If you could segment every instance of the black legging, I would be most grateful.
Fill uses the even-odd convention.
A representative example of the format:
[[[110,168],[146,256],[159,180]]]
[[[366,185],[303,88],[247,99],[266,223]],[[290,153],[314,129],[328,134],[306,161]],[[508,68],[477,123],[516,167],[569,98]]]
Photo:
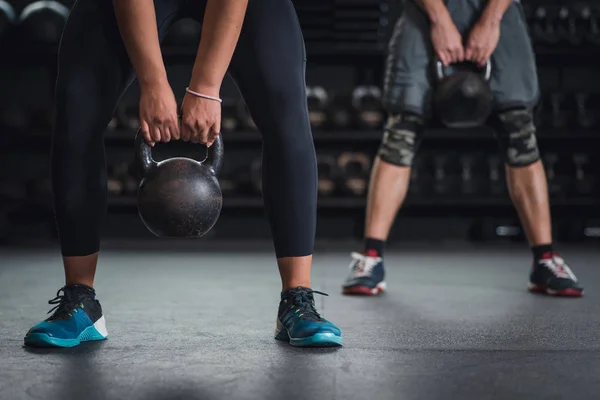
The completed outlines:
[[[317,179],[316,158],[308,116],[305,89],[305,51],[301,30],[291,0],[250,0],[240,37],[228,72],[235,81],[263,138],[263,193],[277,258],[312,255],[316,223]],[[107,177],[103,134],[120,98],[135,78],[134,73],[119,32],[111,0],[78,0],[72,10],[63,35],[59,53],[59,73],[56,87],[55,112],[56,120],[53,134],[52,169],[55,213],[63,256],[83,256],[99,251],[100,232],[107,205]],[[205,4],[202,0],[154,0],[160,40],[164,38],[170,26],[179,19],[188,17],[202,22]]]

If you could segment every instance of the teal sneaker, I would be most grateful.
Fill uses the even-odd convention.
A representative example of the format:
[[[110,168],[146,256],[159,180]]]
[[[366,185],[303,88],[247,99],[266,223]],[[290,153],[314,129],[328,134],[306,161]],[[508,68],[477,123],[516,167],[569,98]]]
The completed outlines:
[[[327,294],[302,287],[288,290],[282,293],[280,302],[276,328],[275,333],[275,339],[289,342],[290,345],[298,347],[328,347],[341,346],[343,341],[340,329],[332,323],[323,318],[316,310],[313,294],[315,293],[327,296]]]
[[[95,290],[84,285],[68,285],[58,290],[56,297],[47,303],[57,305],[48,312],[55,311],[50,317],[31,328],[27,333],[24,339],[25,346],[40,347],[73,347],[87,341],[105,340],[108,335],[100,303],[95,298]]]

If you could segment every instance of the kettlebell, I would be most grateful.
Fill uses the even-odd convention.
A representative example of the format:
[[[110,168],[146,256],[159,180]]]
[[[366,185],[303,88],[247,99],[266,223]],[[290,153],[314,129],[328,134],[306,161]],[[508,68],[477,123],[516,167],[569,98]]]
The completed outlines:
[[[489,60],[484,68],[480,68],[469,62],[452,65],[453,70],[450,74],[439,59],[436,63],[436,70],[437,84],[434,95],[434,106],[437,115],[445,126],[449,128],[470,128],[484,125],[492,110],[494,96],[489,85],[491,74],[491,64]]]
[[[352,99],[352,104],[357,114],[359,123],[366,129],[377,129],[381,127],[384,119],[384,114],[381,102],[382,95],[381,90],[379,87],[372,85],[367,85],[365,86],[359,86],[354,89]]]
[[[144,139],[139,129],[135,139],[135,164],[142,178],[139,185],[137,199],[140,218],[149,231],[160,238],[196,238],[204,236],[216,223],[220,215],[222,207],[222,193],[217,177],[223,163],[223,145],[221,134],[207,150],[207,157],[201,162],[186,157],[176,157],[157,162],[153,159],[151,148]]]
[[[55,45],[59,43],[63,30],[69,15],[70,11],[65,5],[57,1],[51,0],[40,0],[28,4],[21,12],[19,19],[19,23],[30,39],[39,44]]]
[[[0,38],[8,31],[14,27],[17,18],[16,13],[12,5],[4,0],[0,0]]]

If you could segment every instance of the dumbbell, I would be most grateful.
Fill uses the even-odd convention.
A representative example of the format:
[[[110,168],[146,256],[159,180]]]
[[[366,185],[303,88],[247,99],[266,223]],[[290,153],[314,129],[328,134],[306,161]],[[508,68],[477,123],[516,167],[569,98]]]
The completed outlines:
[[[591,240],[596,240],[600,239],[600,220],[588,220],[581,218],[569,218],[563,221],[559,229],[560,240],[566,242],[579,242]]]
[[[120,197],[123,192],[124,186],[123,188],[123,184],[121,181],[111,174],[110,173],[107,177],[107,192],[109,197]]]
[[[0,39],[8,31],[15,26],[17,16],[15,11],[11,4],[4,0],[0,0]]]
[[[544,100],[542,96],[533,107],[532,110],[534,125],[538,128],[543,127],[545,124],[545,113]]]
[[[433,155],[433,185],[434,193],[441,196],[456,195],[460,190],[459,175],[457,169],[456,160],[453,154],[445,153],[438,153]]]
[[[44,107],[40,107],[36,109],[33,113],[33,121],[30,126],[32,130],[33,129],[41,131],[44,133],[49,131],[52,127],[53,123],[53,110],[49,105]]]
[[[558,12],[557,34],[562,42],[572,45],[580,45],[585,37],[585,33],[578,22],[577,14],[567,6],[561,6]]]
[[[136,131],[140,128],[139,111],[139,105],[135,103],[128,104],[126,103],[121,103],[117,109],[117,119],[120,127],[124,129],[134,130]]]
[[[107,130],[111,132],[113,132],[118,129],[119,125],[119,122],[115,115],[113,116],[109,122],[107,126]]]
[[[339,129],[349,129],[353,122],[352,111],[352,100],[347,96],[340,95],[336,95],[332,97],[328,110],[329,115],[328,119],[332,127]]]
[[[592,163],[588,154],[580,153],[573,154],[573,161],[575,168],[575,189],[579,195],[586,196],[595,192],[596,178],[593,174],[595,172]]]
[[[122,193],[129,196],[134,196],[137,192],[139,184],[139,180],[135,176],[131,174],[129,164],[123,162],[113,165],[111,174],[115,181],[120,181],[120,189],[116,188],[119,185],[115,185],[115,192],[118,190],[120,192],[116,195],[120,195]]]
[[[189,47],[193,46],[197,46],[200,40],[201,32],[201,25],[192,19],[186,18],[175,23],[169,30],[163,42],[165,44],[171,46],[185,46]]]
[[[551,14],[550,10],[544,6],[538,6],[533,12],[532,24],[531,29],[533,39],[537,43],[549,45],[557,44],[559,40],[556,30],[555,23],[556,22]]]
[[[370,85],[365,86],[359,86],[354,89],[352,96],[352,104],[357,113],[358,121],[363,128],[370,129],[377,129],[382,126],[384,115],[381,103],[381,89],[376,86]]]
[[[551,197],[565,197],[568,191],[567,181],[562,170],[562,165],[559,155],[555,153],[545,153],[542,158],[545,167],[548,184],[548,191]]]
[[[18,104],[13,103],[0,106],[0,127],[4,129],[20,132],[26,131],[32,127],[30,110]]]
[[[236,101],[229,98],[223,98],[223,101],[221,105],[221,132],[231,132],[236,130],[238,126],[237,112],[236,107]]]
[[[499,156],[493,155],[488,157],[488,168],[489,190],[489,194],[493,197],[504,197],[506,193],[507,189],[505,178],[505,168],[504,163]]]
[[[478,156],[473,154],[468,154],[460,157],[461,175],[461,191],[463,195],[470,196],[482,196],[485,191],[485,187],[484,183],[485,177],[485,170],[484,166],[480,165],[480,161]]]
[[[600,13],[597,7],[592,8],[590,4],[582,4],[584,5],[578,6],[579,10],[579,17],[582,22],[583,27],[584,25],[586,43],[594,45],[600,45],[600,26],[599,21]]]
[[[595,115],[589,109],[590,94],[585,93],[575,93],[574,97],[576,105],[576,121],[579,126],[585,129],[591,128],[595,125],[596,119]]]
[[[50,204],[52,200],[52,185],[50,177],[41,177],[30,180],[27,185],[27,194],[28,198],[33,200],[38,203]]]
[[[568,118],[566,113],[563,108],[564,104],[565,97],[562,93],[556,92],[551,94],[549,98],[550,106],[550,119],[551,125],[555,128],[563,128],[566,126]]]
[[[3,182],[0,186],[0,201],[7,202],[17,202],[25,200],[27,197],[27,187],[21,182]]]
[[[329,154],[317,154],[318,180],[318,195],[324,197],[328,197],[335,193],[336,186],[336,182],[338,178],[337,167],[335,158]]]
[[[262,195],[262,158],[260,157],[253,160],[251,164],[250,171],[250,176],[252,187],[255,193]]]
[[[244,127],[249,129],[256,130],[257,127],[252,118],[249,110],[244,100],[243,99],[239,99],[236,105],[238,118],[241,123]]]
[[[475,222],[472,227],[470,233],[471,239],[477,241],[497,241],[501,240],[516,241],[522,241],[525,237],[523,230],[518,222],[510,219],[484,218]]]
[[[412,197],[421,197],[431,193],[432,177],[429,168],[429,158],[428,154],[424,152],[421,152],[413,158],[413,162],[411,168],[409,185],[408,190],[408,195]]]
[[[59,43],[62,33],[70,12],[68,8],[60,2],[52,0],[39,0],[28,4],[21,12],[18,23],[26,36],[31,40],[36,43],[42,44],[55,45]]]
[[[340,177],[343,181],[343,187],[345,192],[354,196],[362,196],[366,193],[368,186],[369,175],[371,164],[369,157],[365,153],[348,152],[344,152],[337,158],[337,163],[340,173]]]
[[[238,185],[235,179],[237,177],[234,171],[231,167],[231,164],[235,161],[225,159],[221,168],[218,179],[220,184],[223,195],[232,195],[238,192]]]
[[[328,115],[327,114],[327,109],[329,100],[327,92],[323,87],[320,86],[306,87],[307,102],[311,127],[318,129],[323,128],[327,122]]]

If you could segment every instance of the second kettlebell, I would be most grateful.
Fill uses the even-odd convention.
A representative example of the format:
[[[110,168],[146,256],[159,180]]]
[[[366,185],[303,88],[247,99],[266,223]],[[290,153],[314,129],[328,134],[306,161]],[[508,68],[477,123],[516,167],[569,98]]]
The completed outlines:
[[[491,73],[491,64],[489,60],[484,68],[480,68],[474,64],[469,62],[452,65],[450,68],[446,67],[438,60],[435,67],[437,83],[434,94],[434,102],[435,112],[445,126],[451,128],[471,128],[484,125],[492,111],[494,96],[489,84]]]

